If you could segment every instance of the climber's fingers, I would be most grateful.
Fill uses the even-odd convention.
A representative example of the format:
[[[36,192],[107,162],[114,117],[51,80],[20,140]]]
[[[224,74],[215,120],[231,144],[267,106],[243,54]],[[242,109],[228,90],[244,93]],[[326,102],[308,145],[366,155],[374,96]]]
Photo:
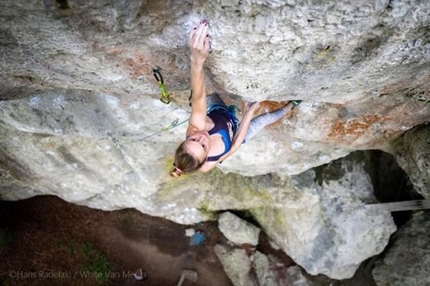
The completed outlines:
[[[191,30],[189,37],[189,41],[188,43],[191,48],[192,46],[193,40],[194,40],[197,28],[198,27],[194,27],[193,30]]]
[[[203,20],[201,24],[199,25],[202,27],[200,31],[198,44],[199,48],[200,49],[204,49],[204,44],[208,35],[209,23],[208,25],[207,21]]]
[[[198,63],[204,63],[205,60],[209,53],[210,46],[209,45],[209,39],[208,32],[209,26],[207,20],[202,20],[197,27],[194,28],[190,33],[189,41],[189,45],[191,53],[191,61]]]
[[[208,33],[208,29],[209,29],[208,23],[206,20],[202,20],[197,27],[194,28],[190,33],[189,40],[189,44],[190,48],[200,50],[205,50],[206,46],[205,44]]]
[[[205,36],[204,45],[204,49],[205,51],[209,51],[210,49],[210,44],[209,40],[210,40],[208,33],[206,37]]]

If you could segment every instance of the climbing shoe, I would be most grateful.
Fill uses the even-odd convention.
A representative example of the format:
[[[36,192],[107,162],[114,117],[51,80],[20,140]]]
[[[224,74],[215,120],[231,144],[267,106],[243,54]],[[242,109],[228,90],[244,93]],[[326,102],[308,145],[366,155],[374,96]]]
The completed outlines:
[[[302,101],[303,100],[293,100],[291,101],[293,105],[292,109],[296,108]]]

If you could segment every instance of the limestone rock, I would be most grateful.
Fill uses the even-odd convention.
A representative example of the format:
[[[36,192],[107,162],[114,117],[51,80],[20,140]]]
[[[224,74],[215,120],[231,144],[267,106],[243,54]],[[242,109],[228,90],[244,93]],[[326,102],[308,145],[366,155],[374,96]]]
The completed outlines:
[[[254,255],[253,253],[254,259],[254,263],[257,277],[259,286],[260,285],[269,286],[274,286],[277,284],[273,273],[270,268],[269,261],[267,256],[258,251],[255,251]]]
[[[214,214],[227,210],[249,210],[276,243],[310,273],[322,273],[334,278],[350,277],[361,261],[383,250],[394,227],[390,215],[365,216],[360,207],[371,198],[372,188],[359,164],[345,165],[335,180],[320,180],[318,167],[342,158],[357,150],[378,149],[393,153],[399,151],[389,144],[407,131],[430,120],[430,78],[429,1],[338,1],[334,0],[309,2],[265,0],[223,1],[174,1],[46,0],[42,1],[0,0],[0,143],[0,199],[15,200],[45,194],[56,195],[70,202],[105,210],[133,208],[148,214],[187,224],[214,218]],[[246,101],[267,100],[259,112],[264,112],[274,103],[303,98],[303,103],[282,120],[266,129],[241,147],[239,151],[210,173],[173,179],[168,176],[175,148],[184,138],[189,111],[189,70],[188,33],[201,17],[209,20],[212,51],[205,66],[207,90],[220,92],[224,99],[240,106]],[[413,166],[408,158],[400,159],[418,189],[428,183],[424,165]],[[173,99],[169,106],[159,102],[160,92],[151,71],[154,66],[160,67],[168,91]],[[416,156],[423,147],[420,139],[410,156]]]
[[[224,171],[252,175],[274,172],[291,175],[345,156],[353,150],[385,148],[389,140],[429,119],[429,70],[427,66],[430,56],[427,30],[430,4],[426,1],[393,2],[362,0],[352,3],[332,0],[319,3],[299,4],[294,1],[239,1],[228,4],[220,0],[210,2],[181,0],[173,2],[131,1],[88,1],[70,0],[61,5],[53,0],[39,2],[1,0],[1,63],[4,68],[0,72],[1,86],[0,99],[28,98],[48,92],[51,100],[61,101],[61,92],[76,93],[82,101],[100,100],[93,123],[126,134],[130,132],[149,134],[169,125],[174,119],[185,120],[188,115],[189,80],[187,34],[200,17],[210,20],[212,49],[207,65],[207,89],[216,89],[234,98],[281,101],[303,99],[303,104],[291,117],[261,134],[241,148],[237,154],[220,166]],[[15,117],[5,119],[9,124],[28,130],[61,133],[70,123],[57,122],[61,106],[55,105],[40,116],[29,117],[15,110]],[[151,72],[153,66],[160,66],[166,85],[174,100],[171,107],[158,103],[159,91]],[[136,99],[134,107],[146,120],[124,116],[122,103]],[[147,163],[158,164],[152,158],[168,158],[172,152],[162,151],[136,154],[129,150],[130,157],[149,156]],[[171,138],[172,147],[184,137],[181,131]],[[151,139],[150,146],[167,140],[157,137]],[[76,105],[74,121],[78,121],[82,114]],[[36,128],[38,120],[45,121],[43,128]]]
[[[229,212],[225,212],[220,215],[218,222],[218,226],[219,230],[223,233],[226,238],[232,242],[239,245],[244,244],[249,244],[255,246],[258,244],[260,229]]]
[[[251,267],[251,262],[249,259],[249,257],[244,249],[230,248],[219,244],[215,246],[215,252],[222,264],[227,275],[235,286],[248,286],[255,285],[249,275]]]
[[[361,262],[383,251],[389,240],[390,235],[397,229],[389,213],[382,213],[369,216],[364,209],[364,202],[375,202],[370,178],[364,169],[362,159],[356,156],[350,156],[344,159],[340,159],[316,171],[312,170],[293,177],[293,181],[285,183],[283,187],[269,189],[273,202],[268,206],[256,208],[251,211],[264,230],[289,256],[309,273],[313,275],[321,273],[335,279],[343,279],[352,277]]]
[[[263,286],[293,285],[294,285],[292,277],[286,274],[288,270],[287,270],[286,266],[280,267],[276,264],[278,263],[271,255],[267,256],[262,253],[258,251],[255,251],[254,256],[254,266],[258,281],[258,285]]]
[[[413,184],[416,191],[426,198],[430,200],[430,125],[428,124],[409,131],[392,143],[393,148],[395,151],[395,157],[400,167],[402,167],[409,175],[410,179]]]
[[[289,276],[291,281],[292,281],[291,285],[294,286],[305,286],[312,285],[306,278],[302,273],[302,272],[299,266],[290,266],[292,267],[288,267],[287,272]]]
[[[377,261],[373,270],[372,274],[378,286],[389,285],[398,286],[403,285],[414,286],[430,284],[430,278],[429,274],[430,270],[429,235],[430,225],[430,217],[429,212],[419,211],[413,213],[412,219],[405,225],[401,227],[397,233],[393,235],[392,242],[393,244],[383,258]]]

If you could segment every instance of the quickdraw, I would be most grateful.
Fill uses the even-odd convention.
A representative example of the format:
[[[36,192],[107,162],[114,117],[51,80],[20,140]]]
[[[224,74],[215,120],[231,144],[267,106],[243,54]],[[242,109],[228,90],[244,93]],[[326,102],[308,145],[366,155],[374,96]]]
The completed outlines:
[[[161,96],[160,101],[164,103],[164,104],[168,104],[171,102],[171,98],[166,89],[164,85],[163,77],[162,76],[159,68],[158,67],[154,67],[152,70],[152,72],[155,78],[156,79],[161,92]]]
[[[137,141],[143,141],[159,134],[163,132],[165,132],[171,130],[188,121],[189,119],[184,120],[182,121],[178,121],[180,120],[176,119],[172,121],[170,125],[162,127],[159,131],[156,132],[145,136],[141,138],[129,138],[128,142],[126,143],[129,143]]]
[[[168,126],[163,127],[162,126],[161,131],[167,131],[171,129],[172,129],[178,125],[179,119],[176,119],[172,121],[172,123]]]
[[[180,122],[179,121],[178,119],[174,119],[169,126],[162,127],[160,130],[152,134],[146,136],[142,138],[135,140],[138,141],[142,141],[152,137],[166,131],[168,131],[175,128],[176,127],[188,121],[189,119],[184,120]]]

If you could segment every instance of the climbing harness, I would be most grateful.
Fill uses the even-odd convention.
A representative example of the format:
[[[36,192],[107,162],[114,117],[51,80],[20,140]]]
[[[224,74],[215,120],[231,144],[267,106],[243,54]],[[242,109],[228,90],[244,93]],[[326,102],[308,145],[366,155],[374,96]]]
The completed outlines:
[[[159,68],[158,67],[154,67],[152,70],[152,72],[155,78],[156,79],[161,92],[161,96],[160,101],[166,104],[169,104],[171,101],[170,95],[168,94],[164,85],[163,77],[162,76]]]
[[[184,120],[180,121],[176,119],[171,122],[170,125],[162,127],[161,129],[153,133],[143,137],[139,137],[142,135],[135,136],[137,135],[131,136],[120,136],[123,138],[118,138],[114,136],[112,132],[108,131],[107,134],[112,140],[116,147],[120,148],[120,144],[126,144],[138,141],[143,141],[159,134],[163,132],[169,131],[189,121],[189,118]],[[230,118],[233,124],[233,130],[238,129],[239,121],[236,116],[236,110],[241,110],[235,105],[227,106],[223,104],[213,104],[207,107],[207,113],[216,110],[222,110],[227,117]],[[161,79],[161,74],[160,77]]]
[[[239,121],[236,116],[236,110],[240,111],[240,109],[235,105],[230,105],[228,106],[224,104],[223,104],[216,103],[209,106],[208,105],[207,114],[208,114],[213,111],[218,110],[222,111],[231,121],[233,124],[233,131],[235,132],[237,129],[239,125]]]
[[[141,138],[131,137],[127,138],[123,138],[120,140],[124,143],[130,143],[138,141],[143,141],[159,134],[163,132],[169,131],[189,121],[189,119],[184,119],[186,120],[179,121],[179,119],[176,119],[171,122],[171,124],[163,127],[158,131],[148,135]],[[234,105],[227,106],[222,104],[214,104],[209,106],[208,105],[207,113],[211,113],[209,112],[220,109],[224,111],[227,116],[232,120],[234,130],[236,130],[238,126],[239,121],[236,117],[235,111],[240,109]],[[109,138],[110,136],[114,143],[118,144],[118,140],[113,136],[111,132],[108,132]]]

